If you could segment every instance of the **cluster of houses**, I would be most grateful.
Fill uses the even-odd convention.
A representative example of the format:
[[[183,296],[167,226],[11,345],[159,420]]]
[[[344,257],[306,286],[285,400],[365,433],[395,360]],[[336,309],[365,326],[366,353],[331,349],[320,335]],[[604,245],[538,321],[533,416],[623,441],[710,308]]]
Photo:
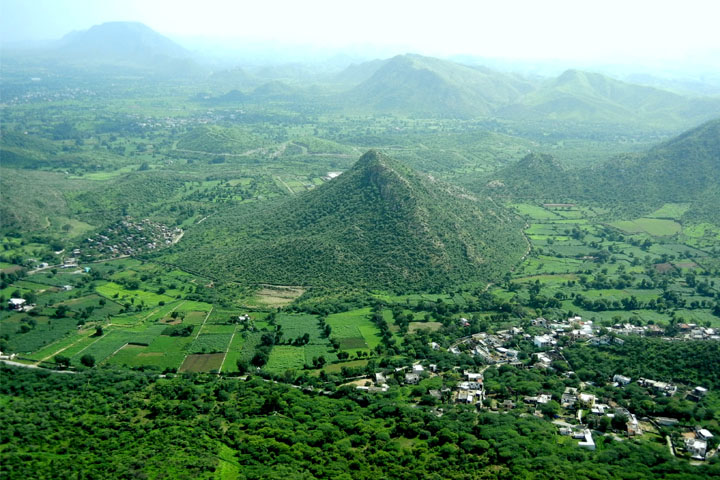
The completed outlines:
[[[697,426],[694,432],[685,438],[685,449],[692,458],[698,460],[706,460],[708,446],[708,442],[713,438],[713,434],[706,429],[699,426]]]
[[[449,348],[449,352],[458,355],[464,352],[472,356],[480,356],[487,364],[518,363],[519,350],[503,347],[516,334],[522,332],[522,329],[514,328],[508,331],[501,331],[494,334],[480,333],[471,336],[460,340]],[[432,344],[431,348],[435,348]]]
[[[103,234],[98,234],[94,237],[86,239],[86,243],[92,249],[102,254],[108,254],[112,256],[128,255],[129,256],[171,245],[183,234],[182,230],[177,227],[172,228],[146,219],[139,222],[127,218],[108,228]]]

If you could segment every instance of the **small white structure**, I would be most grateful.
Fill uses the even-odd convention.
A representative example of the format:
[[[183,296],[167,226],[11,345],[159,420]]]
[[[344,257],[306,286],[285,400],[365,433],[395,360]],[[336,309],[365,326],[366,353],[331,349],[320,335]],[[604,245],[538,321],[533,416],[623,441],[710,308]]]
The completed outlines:
[[[534,345],[539,348],[547,348],[552,346],[556,344],[556,340],[552,336],[545,334],[544,335],[534,336],[533,341]]]
[[[10,298],[8,302],[8,307],[12,310],[20,310],[25,307],[26,301],[26,300],[22,298]]]
[[[614,382],[620,385],[626,385],[630,383],[632,378],[617,374],[613,376],[613,382]]]
[[[704,440],[690,438],[685,439],[685,445],[686,449],[693,459],[702,460],[706,460],[707,442]]]
[[[583,404],[588,407],[591,407],[595,405],[596,398],[594,395],[581,393],[578,397],[579,401]]]
[[[416,364],[412,366],[412,372],[416,374],[421,374],[423,371],[424,373],[424,367],[420,364]]]
[[[483,374],[481,373],[475,373],[467,371],[464,371],[464,375],[465,375],[468,381],[473,381],[478,382],[476,381],[482,382],[483,380]]]
[[[696,435],[698,439],[705,440],[709,440],[713,438],[713,434],[708,430],[703,428],[697,428],[696,431]]]
[[[707,393],[708,390],[705,388],[700,386],[696,386],[692,392],[692,395],[698,398],[704,397]]]
[[[572,437],[582,440],[578,444],[578,446],[591,450],[595,450],[596,447],[590,431],[589,429],[585,429],[578,432]]]
[[[418,374],[414,373],[407,373],[405,376],[405,383],[408,384],[418,384],[420,380],[420,376]]]

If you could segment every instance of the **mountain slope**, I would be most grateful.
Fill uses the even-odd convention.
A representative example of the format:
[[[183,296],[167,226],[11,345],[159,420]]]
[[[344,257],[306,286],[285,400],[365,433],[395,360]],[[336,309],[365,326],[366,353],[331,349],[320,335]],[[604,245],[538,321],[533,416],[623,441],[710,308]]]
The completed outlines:
[[[392,58],[381,65],[372,76],[347,93],[346,97],[350,104],[356,108],[370,109],[374,111],[437,116],[452,116],[469,117],[489,114],[495,107],[511,102],[530,89],[529,85],[510,76],[488,70],[469,67],[444,60],[416,55],[403,55]]]
[[[437,289],[468,282],[485,282],[504,273],[518,261],[526,249],[518,220],[488,200],[475,199],[462,191],[421,175],[375,151],[369,151],[346,173],[312,191],[284,201],[252,209],[243,206],[210,218],[198,228],[190,231],[179,245],[167,256],[167,260],[191,269],[204,271],[224,279],[255,283],[320,286],[340,286],[408,291],[423,289]]]
[[[534,201],[558,202],[566,198],[572,198],[578,195],[578,187],[581,183],[574,172],[566,170],[550,155],[535,153],[530,153],[520,160],[492,173],[486,180],[486,184],[480,189],[494,196],[518,199],[528,199]]]
[[[519,200],[558,202],[569,201],[596,202],[613,206],[614,211],[623,210],[634,215],[646,214],[665,203],[688,203],[691,207],[685,215],[687,219],[707,221],[720,225],[720,118],[705,123],[651,149],[647,153],[622,155],[594,167],[570,170],[564,169],[549,155],[531,154],[519,161],[493,173],[485,179],[486,183],[473,189],[498,197]]]
[[[720,224],[720,214],[717,207],[720,203],[720,119],[716,119],[684,133],[652,149],[646,155],[615,159],[590,173],[591,177],[596,179],[598,193],[608,189],[615,191],[619,198],[626,198],[649,203],[676,202],[688,202],[692,204],[689,214],[707,219],[713,219]]]
[[[649,124],[663,125],[702,121],[712,117],[720,108],[720,100],[712,98],[693,98],[654,88],[622,82],[600,74],[573,70],[569,70],[536,90],[526,94],[517,102],[499,110],[498,114],[503,117],[517,119],[544,119],[574,121],[619,123],[642,122]]]

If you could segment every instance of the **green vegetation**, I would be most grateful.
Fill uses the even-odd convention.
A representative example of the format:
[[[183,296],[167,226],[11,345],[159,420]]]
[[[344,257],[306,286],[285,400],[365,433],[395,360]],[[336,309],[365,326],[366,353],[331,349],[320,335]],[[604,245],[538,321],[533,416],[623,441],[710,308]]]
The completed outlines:
[[[187,240],[170,251],[164,259],[187,268],[197,268],[224,279],[233,278],[257,284],[372,287],[387,289],[435,289],[443,285],[488,281],[514,265],[526,247],[520,234],[518,220],[491,202],[473,198],[461,191],[427,178],[375,151],[370,151],[341,177],[297,198],[265,207],[260,215],[255,209],[239,208],[209,219],[203,227],[188,234]]]
[[[672,457],[664,446],[632,441],[604,441],[597,452],[588,452],[555,436],[553,425],[539,418],[460,411],[439,418],[427,410],[394,405],[389,399],[343,395],[338,398],[304,394],[293,388],[257,381],[225,381],[206,377],[161,379],[148,374],[102,371],[69,376],[2,368],[0,412],[4,421],[3,438],[15,438],[1,449],[3,475],[12,478],[52,478],[75,475],[127,476],[140,472],[150,478],[209,478],[238,469],[248,477],[275,478],[300,475],[311,467],[316,478],[398,478],[440,476],[458,478],[502,478],[532,475],[538,478],[625,478],[638,475],[657,478],[669,475],[690,479],[718,476],[717,464],[696,466]],[[42,449],[43,455],[31,454],[31,445]],[[126,435],[106,434],[122,427]]]
[[[0,366],[0,478],[594,478],[710,478],[719,475],[717,455],[694,466],[684,442],[698,425],[720,438],[719,352],[720,306],[720,198],[718,162],[720,119],[695,126],[717,114],[717,98],[687,97],[575,70],[544,80],[410,54],[354,66],[335,77],[291,67],[203,72],[169,41],[140,26],[119,24],[67,38],[68,49],[92,51],[97,61],[90,65],[3,55],[3,102],[0,108],[0,352],[23,367]],[[561,397],[575,388],[611,409],[612,419]],[[466,373],[482,372],[483,396],[467,404],[461,395]],[[596,450],[584,450],[558,427],[591,428]],[[638,382],[640,377],[672,383],[677,392],[668,396]],[[632,436],[624,421],[634,414],[644,431]],[[551,334],[556,344],[537,347],[534,338]],[[633,377],[627,386],[616,385],[615,374]]]

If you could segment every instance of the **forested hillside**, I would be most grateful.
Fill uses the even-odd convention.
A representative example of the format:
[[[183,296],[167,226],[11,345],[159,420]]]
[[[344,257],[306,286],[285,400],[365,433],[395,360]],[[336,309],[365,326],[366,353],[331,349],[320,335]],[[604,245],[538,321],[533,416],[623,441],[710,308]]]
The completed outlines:
[[[695,466],[673,459],[661,445],[640,446],[633,442],[605,442],[600,454],[557,443],[553,425],[538,418],[459,410],[440,417],[426,409],[399,405],[390,398],[375,398],[350,391],[332,398],[262,381],[205,377],[160,379],[155,375],[130,372],[102,371],[68,375],[0,367],[0,417],[4,423],[0,433],[0,473],[3,478],[169,478],[180,479],[245,478],[283,479],[292,478],[361,479],[468,479],[485,478],[588,479],[665,478],[702,479],[720,475],[718,464]]]
[[[461,190],[417,173],[376,151],[369,151],[344,175],[303,195],[256,209],[235,208],[222,212],[188,233],[187,239],[168,254],[168,261],[226,279],[286,285],[339,285],[396,289],[433,289],[443,285],[490,281],[510,269],[528,248],[520,233],[521,223],[503,208],[486,199],[473,198]]]

